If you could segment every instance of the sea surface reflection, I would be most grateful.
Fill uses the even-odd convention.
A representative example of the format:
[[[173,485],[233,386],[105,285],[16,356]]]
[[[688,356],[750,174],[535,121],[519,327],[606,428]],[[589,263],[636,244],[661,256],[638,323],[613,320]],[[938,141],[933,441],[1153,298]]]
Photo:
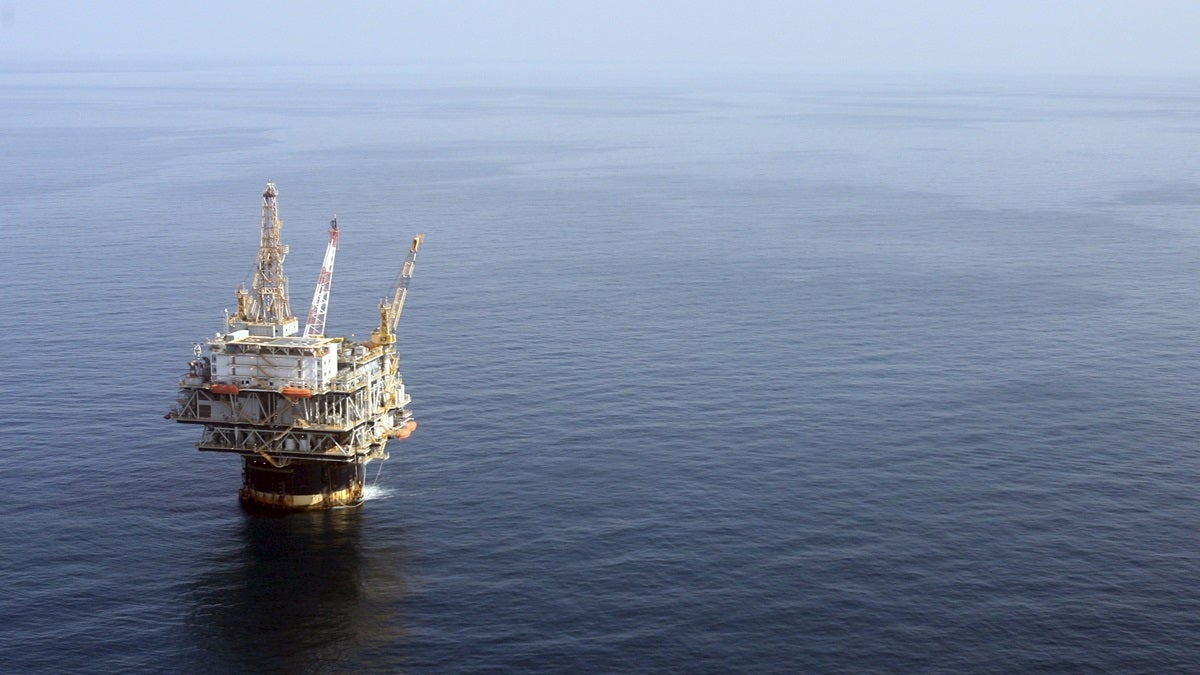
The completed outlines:
[[[206,572],[195,579],[191,630],[202,653],[216,661],[207,665],[216,670],[264,672],[320,672],[354,670],[365,662],[379,668],[381,659],[399,659],[395,645],[405,635],[398,608],[405,591],[401,573],[402,549],[392,541],[368,547],[364,543],[364,510],[360,508],[276,516],[244,515],[238,536],[223,553],[206,564]]]

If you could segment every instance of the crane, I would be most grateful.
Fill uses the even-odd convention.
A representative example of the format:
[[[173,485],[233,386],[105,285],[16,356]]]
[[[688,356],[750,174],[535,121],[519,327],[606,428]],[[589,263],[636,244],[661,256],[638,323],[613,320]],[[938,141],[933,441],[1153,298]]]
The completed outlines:
[[[395,330],[404,306],[409,282],[412,276],[417,253],[425,235],[421,233],[415,236],[405,260],[398,278],[388,296],[382,299],[380,305],[380,326],[372,332],[370,342],[376,345],[395,344]]]
[[[303,337],[318,337],[324,335],[326,319],[332,280],[335,258],[338,246],[339,230],[335,214],[331,222],[329,233],[329,239],[304,332]]]

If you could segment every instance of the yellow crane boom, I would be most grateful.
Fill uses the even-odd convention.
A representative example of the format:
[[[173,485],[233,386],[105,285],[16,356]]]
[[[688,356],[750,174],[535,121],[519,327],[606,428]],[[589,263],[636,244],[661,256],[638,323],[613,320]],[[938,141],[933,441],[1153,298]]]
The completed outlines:
[[[372,332],[371,341],[374,345],[395,344],[395,331],[403,309],[407,294],[408,288],[414,269],[416,256],[425,235],[421,233],[415,236],[400,272],[399,276],[387,298],[383,298],[380,304],[380,326]]]

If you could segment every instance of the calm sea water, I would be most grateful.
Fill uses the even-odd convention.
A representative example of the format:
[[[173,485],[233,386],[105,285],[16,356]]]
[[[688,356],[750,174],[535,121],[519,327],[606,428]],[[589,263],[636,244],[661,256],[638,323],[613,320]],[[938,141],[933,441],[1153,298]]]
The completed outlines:
[[[0,665],[7,672],[232,672],[677,671],[698,672],[1168,672],[1200,669],[1200,355],[1196,330],[1200,304],[1200,88],[1194,81],[614,78],[582,84],[533,76],[447,80],[411,71],[6,68],[0,75],[0,203],[4,208],[0,413],[4,494],[0,526]],[[268,178],[278,183],[294,309],[307,307],[333,213],[343,228],[328,324],[331,334],[368,334],[413,233],[428,233],[401,328],[403,367],[421,429],[372,470],[372,497],[362,508],[277,518],[249,517],[238,508],[239,460],[194,451],[199,429],[162,420],[194,344],[214,332],[254,262],[261,190]]]

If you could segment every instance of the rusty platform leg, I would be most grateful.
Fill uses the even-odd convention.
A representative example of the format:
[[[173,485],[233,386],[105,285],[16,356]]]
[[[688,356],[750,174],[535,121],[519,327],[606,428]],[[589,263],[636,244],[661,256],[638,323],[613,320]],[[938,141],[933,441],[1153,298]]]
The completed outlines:
[[[341,506],[354,506],[362,503],[364,492],[365,467],[361,462],[295,461],[279,468],[260,458],[245,457],[243,473],[243,486],[239,494],[241,502],[247,508],[292,511],[323,509]]]

